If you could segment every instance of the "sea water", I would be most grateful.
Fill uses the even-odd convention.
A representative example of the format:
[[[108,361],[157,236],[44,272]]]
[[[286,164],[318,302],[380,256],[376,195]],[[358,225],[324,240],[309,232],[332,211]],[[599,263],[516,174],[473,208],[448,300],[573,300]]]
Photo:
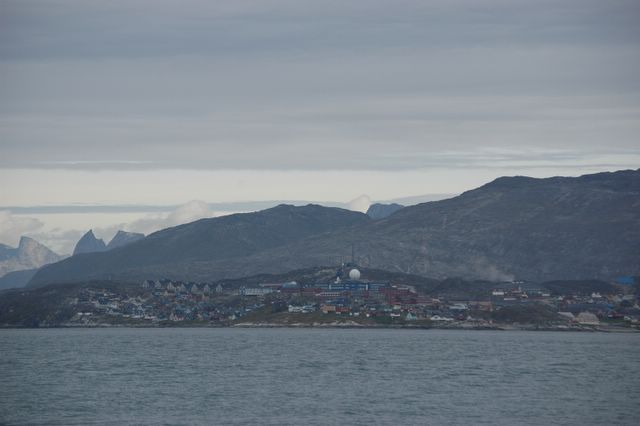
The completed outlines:
[[[640,334],[415,330],[389,329],[134,329],[60,329],[0,330],[0,424],[57,425],[242,425],[330,425],[334,424],[385,425],[631,425],[640,424]]]

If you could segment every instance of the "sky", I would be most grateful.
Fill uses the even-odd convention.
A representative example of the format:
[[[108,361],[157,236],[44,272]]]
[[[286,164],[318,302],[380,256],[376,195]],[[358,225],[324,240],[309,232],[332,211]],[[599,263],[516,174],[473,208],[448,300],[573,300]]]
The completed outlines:
[[[20,235],[31,235],[63,254],[72,251],[74,242],[90,228],[108,241],[118,228],[146,233],[184,221],[255,209],[277,201],[318,202],[364,210],[369,202],[424,195],[433,200],[469,190],[502,175],[567,176],[640,167],[640,45],[640,2],[611,0],[522,1],[518,0],[457,1],[389,0],[138,1],[0,0],[0,243],[16,246]]]

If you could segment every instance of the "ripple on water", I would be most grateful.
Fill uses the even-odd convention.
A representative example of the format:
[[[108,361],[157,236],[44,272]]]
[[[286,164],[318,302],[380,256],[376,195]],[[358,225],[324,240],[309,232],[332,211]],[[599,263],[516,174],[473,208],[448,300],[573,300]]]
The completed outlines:
[[[58,330],[0,330],[0,378],[0,424],[95,425],[118,424],[391,424],[531,424],[633,425],[640,416],[640,388],[639,335],[466,331],[269,329],[62,329]]]

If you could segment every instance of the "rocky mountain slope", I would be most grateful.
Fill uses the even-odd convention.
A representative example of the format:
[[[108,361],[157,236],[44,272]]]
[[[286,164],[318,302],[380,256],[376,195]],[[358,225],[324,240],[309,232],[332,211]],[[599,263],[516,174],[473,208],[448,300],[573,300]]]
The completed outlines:
[[[272,252],[257,258],[246,259],[248,264],[260,268],[275,264],[310,266],[330,253],[348,255],[351,242],[355,243],[359,263],[372,267],[439,278],[454,277],[494,280],[524,279],[537,281],[592,278],[611,279],[621,275],[635,275],[640,271],[640,170],[601,173],[574,178],[558,177],[543,179],[520,177],[504,177],[454,198],[407,207],[385,219],[373,221],[363,228],[340,233],[339,238],[317,238],[287,249],[301,253],[293,263],[284,253]]]
[[[300,207],[282,206],[256,213],[204,220],[161,231],[121,249],[110,252],[79,256],[42,268],[30,282],[34,285],[91,278],[134,279],[164,277],[203,280],[231,278],[263,273],[276,273],[320,265],[334,265],[342,259],[348,259],[354,245],[358,262],[363,266],[442,279],[449,277],[492,280],[521,279],[539,281],[558,279],[611,279],[621,275],[638,275],[640,266],[640,169],[609,173],[601,173],[574,178],[560,177],[537,179],[525,177],[504,177],[450,199],[406,207],[383,219],[370,221],[367,216],[343,210],[313,206]],[[326,220],[338,216],[341,220]]]
[[[20,240],[18,247],[14,248],[4,245],[0,245],[0,277],[11,272],[37,268],[46,264],[57,262],[63,258],[42,244],[31,238],[23,236]]]
[[[218,218],[205,219],[159,231],[126,246],[102,253],[91,253],[78,255],[38,272],[29,285],[40,285],[52,282],[82,280],[88,277],[97,277],[113,279],[146,278],[150,273],[154,276],[168,276],[177,278],[192,274],[204,277],[210,273],[202,265],[212,261],[227,262],[278,247],[283,247],[313,235],[322,235],[337,230],[368,222],[370,220],[365,214],[342,209],[310,205],[299,207],[281,205],[273,208],[253,213],[228,215]],[[243,275],[244,265],[240,262],[237,273]]]
[[[25,287],[37,271],[37,268],[32,269],[22,270],[10,272],[0,277],[0,290],[19,288]]]

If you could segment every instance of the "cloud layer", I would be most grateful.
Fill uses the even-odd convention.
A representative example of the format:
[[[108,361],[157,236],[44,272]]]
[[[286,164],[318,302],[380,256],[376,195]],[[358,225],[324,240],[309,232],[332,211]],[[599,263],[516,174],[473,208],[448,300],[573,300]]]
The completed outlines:
[[[15,216],[9,211],[4,210],[0,210],[0,244],[8,245],[12,247],[16,247],[19,241],[21,236],[34,233],[43,227],[45,224],[36,218]]]
[[[108,243],[118,230],[123,230],[142,233],[147,235],[158,230],[205,218],[232,213],[230,212],[214,212],[206,202],[194,200],[166,212],[140,213],[135,212],[130,215],[123,213],[75,213],[71,212],[63,213],[27,214],[13,214],[9,211],[0,211],[0,243],[14,247],[18,244],[20,237],[24,235],[29,236],[41,242],[60,254],[68,254],[72,252],[76,243],[89,229],[93,229],[96,236],[103,239]]]
[[[123,228],[129,231],[143,233],[147,235],[158,230],[194,221],[200,219],[213,217],[215,214],[204,201],[198,200],[193,200],[179,207],[167,214],[152,214],[128,224],[123,225]]]
[[[91,2],[62,0],[57,2],[5,1],[0,36],[0,109],[1,167],[97,170],[191,169],[336,170],[392,170],[485,167],[545,167],[598,165],[622,168],[638,160],[637,134],[640,129],[640,31],[637,24],[640,8],[636,1],[474,1],[336,1],[164,2]]]

